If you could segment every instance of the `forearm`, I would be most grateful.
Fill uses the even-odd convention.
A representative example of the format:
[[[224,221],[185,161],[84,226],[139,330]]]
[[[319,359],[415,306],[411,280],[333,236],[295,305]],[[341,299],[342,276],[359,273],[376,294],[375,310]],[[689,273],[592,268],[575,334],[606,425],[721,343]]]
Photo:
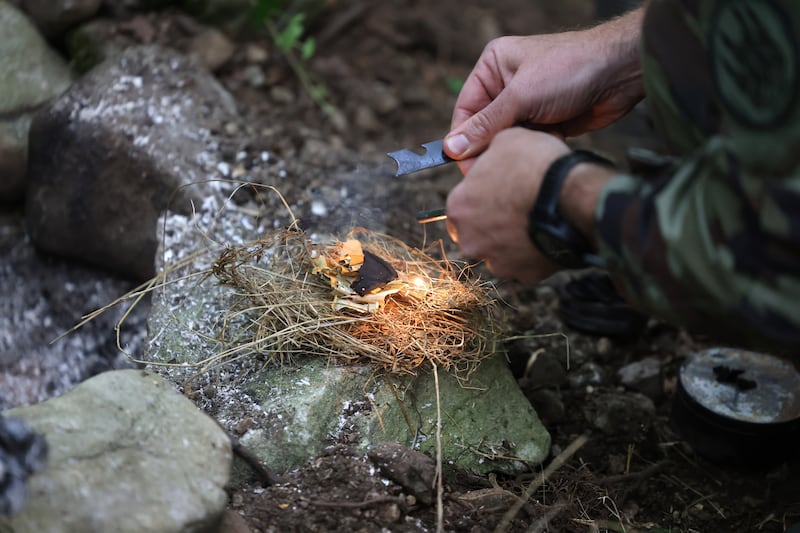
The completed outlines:
[[[758,190],[759,176],[742,174],[739,161],[729,159],[729,153],[711,151],[687,160],[673,172],[653,181],[620,175],[607,182],[597,204],[595,233],[600,253],[608,262],[609,270],[623,287],[626,298],[637,307],[653,315],[727,341],[781,350],[800,347],[800,248],[797,235],[787,234],[787,223],[800,208],[800,195],[792,192],[800,186],[800,177],[789,176],[756,204],[738,190],[739,179],[751,190]]]

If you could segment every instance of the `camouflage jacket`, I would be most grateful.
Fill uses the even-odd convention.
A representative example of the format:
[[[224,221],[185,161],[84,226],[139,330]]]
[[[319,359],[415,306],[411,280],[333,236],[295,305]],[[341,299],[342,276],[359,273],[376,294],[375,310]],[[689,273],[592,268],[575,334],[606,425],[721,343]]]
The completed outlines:
[[[788,353],[800,360],[800,58],[800,2],[796,0],[651,0],[642,28],[641,53],[648,105],[667,145],[678,154],[678,163],[654,177],[616,176],[606,187],[596,213],[601,252],[631,302],[656,316],[736,343]]]

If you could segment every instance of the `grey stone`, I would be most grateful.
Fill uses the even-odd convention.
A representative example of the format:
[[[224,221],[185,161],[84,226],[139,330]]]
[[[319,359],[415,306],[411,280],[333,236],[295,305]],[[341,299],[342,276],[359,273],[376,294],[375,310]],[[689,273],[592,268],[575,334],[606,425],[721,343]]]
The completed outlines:
[[[664,394],[663,385],[663,373],[661,361],[656,357],[646,357],[628,364],[620,368],[616,373],[620,383],[627,388],[641,393],[656,401],[662,398]]]
[[[23,0],[21,5],[44,35],[51,38],[56,38],[63,34],[69,28],[93,16],[101,6],[103,0]]]
[[[590,386],[597,386],[604,382],[606,373],[603,367],[593,362],[589,361],[576,369],[569,372],[567,376],[567,381],[572,388],[580,388]]]
[[[208,72],[176,52],[155,46],[129,49],[92,70],[64,94],[37,113],[31,126],[29,177],[26,212],[32,240],[40,250],[55,255],[80,260],[118,274],[137,279],[147,279],[154,274],[154,256],[157,245],[156,219],[163,210],[188,212],[208,195],[202,184],[219,164],[219,132],[225,123],[238,119],[232,98]]]
[[[34,109],[67,89],[71,82],[71,74],[65,62],[56,52],[52,50],[22,12],[4,1],[0,1],[0,70],[3,74],[0,78],[0,116],[17,114]]]
[[[88,380],[63,396],[33,406],[16,408],[3,414],[21,418],[47,439],[50,451],[48,467],[30,479],[28,502],[20,513],[10,518],[0,518],[0,528],[18,532],[84,532],[88,531],[145,532],[195,532],[213,530],[225,509],[227,498],[224,487],[229,478],[232,456],[230,440],[218,425],[175,391],[170,384],[155,374],[138,370],[125,370],[104,373]]]
[[[368,457],[380,470],[383,475],[401,485],[420,501],[428,505],[432,503],[436,464],[432,457],[395,443],[379,443],[368,450]]]
[[[583,413],[586,419],[592,426],[608,435],[637,435],[649,428],[653,421],[656,413],[655,406],[651,399],[639,393],[630,393],[602,392],[588,396],[583,408]]]
[[[31,120],[31,112],[69,87],[72,77],[69,69],[61,57],[51,49],[23,13],[7,2],[0,0],[0,73],[0,122],[0,204],[17,204],[24,197],[28,146],[28,132]]]
[[[189,46],[189,55],[194,58],[211,72],[215,71],[225,65],[232,56],[235,50],[234,44],[219,30],[215,28],[205,28],[198,32],[191,40]]]

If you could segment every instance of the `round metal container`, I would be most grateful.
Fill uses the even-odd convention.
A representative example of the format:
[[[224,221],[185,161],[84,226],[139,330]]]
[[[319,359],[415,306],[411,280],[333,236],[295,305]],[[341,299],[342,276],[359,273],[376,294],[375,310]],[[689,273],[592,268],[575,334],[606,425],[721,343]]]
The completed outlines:
[[[800,452],[800,372],[787,360],[761,353],[728,348],[714,348],[695,353],[686,360],[680,369],[675,400],[672,409],[672,425],[679,435],[687,441],[697,453],[714,462],[744,466],[760,466],[779,463]]]

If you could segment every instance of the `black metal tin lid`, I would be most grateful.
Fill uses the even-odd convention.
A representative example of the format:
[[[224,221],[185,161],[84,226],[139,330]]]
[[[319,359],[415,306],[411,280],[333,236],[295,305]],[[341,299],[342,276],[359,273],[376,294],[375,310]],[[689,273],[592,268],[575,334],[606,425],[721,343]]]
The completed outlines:
[[[680,369],[677,390],[672,409],[672,424],[676,431],[700,454],[713,461],[746,466],[763,465],[780,462],[800,451],[800,372],[786,360],[767,354],[728,348],[714,348],[694,353],[688,357]]]
[[[800,420],[800,372],[788,361],[766,354],[728,348],[714,348],[696,353],[686,361],[680,370],[681,385],[689,396],[700,405],[718,415],[748,423],[767,424]]]

